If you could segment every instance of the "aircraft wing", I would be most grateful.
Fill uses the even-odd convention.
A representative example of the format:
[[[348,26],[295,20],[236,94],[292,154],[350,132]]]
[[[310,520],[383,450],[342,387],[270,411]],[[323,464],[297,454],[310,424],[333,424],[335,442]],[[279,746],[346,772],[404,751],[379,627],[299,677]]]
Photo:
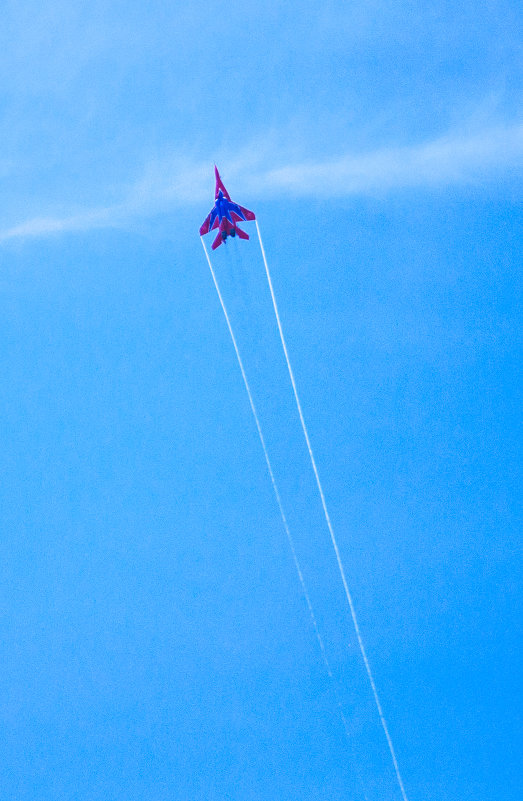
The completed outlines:
[[[200,237],[206,234],[210,231],[217,228],[219,224],[218,214],[215,206],[213,208],[207,217],[204,221],[200,228]]]
[[[249,210],[242,206],[240,206],[240,208],[244,216],[246,221],[254,221],[256,218],[255,213]]]
[[[235,203],[230,202],[229,206],[229,210],[234,221],[244,220],[245,221],[251,221],[256,219],[254,213],[246,208]]]

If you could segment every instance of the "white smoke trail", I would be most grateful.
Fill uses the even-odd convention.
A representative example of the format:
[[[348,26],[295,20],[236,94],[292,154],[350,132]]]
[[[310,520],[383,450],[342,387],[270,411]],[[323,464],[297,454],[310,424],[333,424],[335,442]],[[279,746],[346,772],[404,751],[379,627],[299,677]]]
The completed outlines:
[[[202,245],[224,315],[240,369],[264,455],[272,486],[279,510],[285,532],[291,551],[294,563],[299,579],[302,591],[305,598],[315,635],[319,645],[325,667],[333,687],[339,712],[347,738],[351,743],[351,736],[348,724],[338,693],[335,679],[328,658],[323,640],[319,630],[317,622],[296,550],[283,507],[280,494],[273,471],[259,419],[236,339],[220,288],[203,237],[201,237]],[[361,785],[361,778],[357,772],[358,779]],[[365,801],[367,801],[367,797],[364,792]]]
[[[310,440],[297,390],[296,384],[287,349],[266,256],[257,219],[255,220],[258,237],[280,337],[295,398],[300,420],[322,504],[324,514],[331,540],[335,553],[339,571],[344,588],[359,646],[380,719],[387,742],[403,800],[408,801],[392,741],[385,718],[370,665],[363,642],[353,602],[349,589],[339,549],[328,511],[323,490],[312,449]]]

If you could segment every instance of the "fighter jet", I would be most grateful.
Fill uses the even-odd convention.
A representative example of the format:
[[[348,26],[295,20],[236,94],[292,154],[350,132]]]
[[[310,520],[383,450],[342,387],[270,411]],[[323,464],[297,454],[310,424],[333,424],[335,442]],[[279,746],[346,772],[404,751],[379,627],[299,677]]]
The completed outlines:
[[[233,202],[222,181],[216,166],[215,167],[216,186],[215,191],[215,204],[200,228],[200,237],[218,228],[218,232],[212,244],[213,251],[228,238],[237,236],[242,239],[248,240],[250,236],[237,226],[237,221],[251,221],[256,219],[253,212]]]

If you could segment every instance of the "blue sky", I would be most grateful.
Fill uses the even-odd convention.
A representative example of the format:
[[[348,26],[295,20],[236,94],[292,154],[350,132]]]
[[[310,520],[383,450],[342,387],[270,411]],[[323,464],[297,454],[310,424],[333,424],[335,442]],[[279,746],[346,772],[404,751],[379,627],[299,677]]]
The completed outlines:
[[[5,3],[0,38],[1,157],[0,276],[2,583],[0,593],[0,783],[2,797],[17,800],[142,801],[397,800],[399,792],[355,642],[284,369],[256,240],[220,248],[215,262],[233,320],[336,682],[327,677],[276,507],[242,381],[197,233],[212,201],[214,161],[234,199],[257,211],[307,423],[364,638],[410,801],[514,801],[520,798],[521,553],[519,539],[521,170],[523,162],[521,25],[516,3],[296,3],[92,3]],[[336,691],[350,723],[346,738],[336,704]]]

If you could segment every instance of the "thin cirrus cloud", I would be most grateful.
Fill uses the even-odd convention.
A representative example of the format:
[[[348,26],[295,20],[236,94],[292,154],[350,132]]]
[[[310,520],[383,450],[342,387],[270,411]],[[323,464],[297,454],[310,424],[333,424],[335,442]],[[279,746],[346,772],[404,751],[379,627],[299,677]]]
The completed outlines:
[[[339,196],[400,188],[431,186],[478,182],[489,178],[494,173],[523,166],[523,124],[509,127],[499,127],[466,136],[449,135],[411,147],[386,148],[359,155],[348,154],[332,161],[315,164],[308,163],[275,169],[267,174],[266,181],[274,189],[279,188],[288,192],[303,194],[313,192],[322,196]]]
[[[273,197],[314,195],[323,199],[411,188],[427,188],[468,183],[479,183],[520,170],[523,165],[523,124],[493,127],[469,134],[451,134],[413,146],[384,148],[361,154],[346,154],[336,159],[318,162],[306,161],[267,169],[260,165],[263,159],[257,144],[247,148],[233,159],[225,157],[217,159],[227,170],[227,175],[234,177],[236,190],[247,192],[252,197],[270,192]],[[0,232],[0,241],[44,236],[67,232],[78,232],[104,228],[129,226],[134,219],[150,217],[194,202],[203,203],[209,196],[209,162],[183,165],[178,158],[174,163],[153,165],[119,203],[56,217],[34,217]]]

